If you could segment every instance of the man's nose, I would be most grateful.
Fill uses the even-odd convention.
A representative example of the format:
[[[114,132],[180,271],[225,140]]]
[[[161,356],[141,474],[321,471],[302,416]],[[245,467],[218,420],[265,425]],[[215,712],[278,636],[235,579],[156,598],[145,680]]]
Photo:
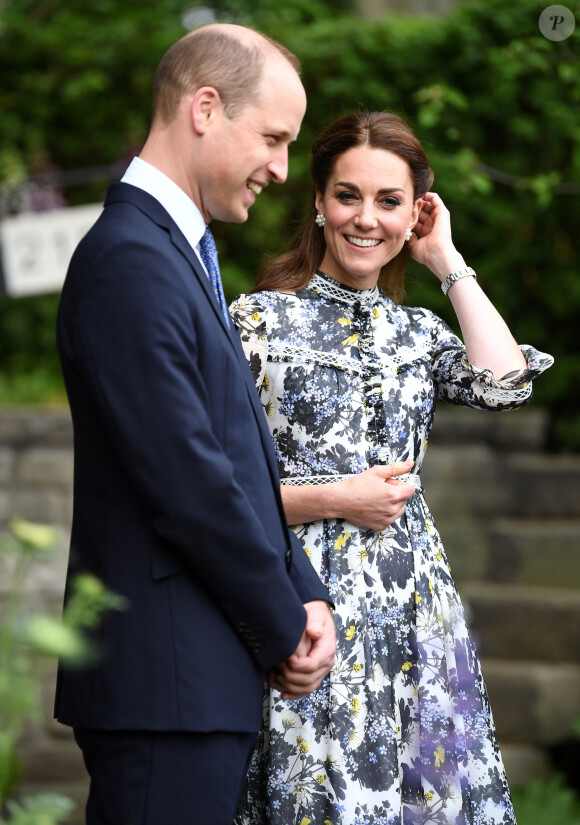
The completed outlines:
[[[286,181],[288,174],[288,147],[284,146],[279,148],[272,157],[267,167],[273,181],[277,183],[283,183]]]

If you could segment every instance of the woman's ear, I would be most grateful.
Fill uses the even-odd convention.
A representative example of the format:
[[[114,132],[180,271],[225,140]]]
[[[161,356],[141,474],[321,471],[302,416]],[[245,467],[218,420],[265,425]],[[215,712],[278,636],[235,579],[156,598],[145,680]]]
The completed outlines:
[[[323,197],[321,193],[317,190],[315,190],[315,208],[316,208],[318,212],[323,212]]]
[[[423,198],[419,198],[414,201],[411,219],[409,226],[412,230],[417,222],[420,213],[424,203]]]

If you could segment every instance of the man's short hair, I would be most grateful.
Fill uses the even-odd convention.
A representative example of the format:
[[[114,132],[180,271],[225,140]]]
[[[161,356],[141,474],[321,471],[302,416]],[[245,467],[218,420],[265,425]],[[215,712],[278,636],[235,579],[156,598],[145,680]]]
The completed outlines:
[[[276,52],[284,57],[298,73],[300,66],[298,59],[283,46],[265,35],[255,31],[257,38],[240,38],[231,34],[222,26],[208,25],[186,35],[169,48],[162,59],[157,71],[154,84],[154,116],[165,125],[171,122],[176,115],[182,97],[204,86],[211,86],[218,91],[227,117],[234,118],[251,101],[261,80],[264,64],[269,54]]]

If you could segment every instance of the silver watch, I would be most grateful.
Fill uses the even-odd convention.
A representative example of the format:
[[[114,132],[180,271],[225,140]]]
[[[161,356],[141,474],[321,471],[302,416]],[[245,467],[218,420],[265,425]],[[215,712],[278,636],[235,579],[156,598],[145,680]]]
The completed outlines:
[[[466,267],[466,268],[455,271],[448,275],[441,284],[441,288],[444,294],[447,295],[448,291],[452,284],[461,279],[468,276],[472,276],[477,280],[477,276],[474,270],[470,267]]]

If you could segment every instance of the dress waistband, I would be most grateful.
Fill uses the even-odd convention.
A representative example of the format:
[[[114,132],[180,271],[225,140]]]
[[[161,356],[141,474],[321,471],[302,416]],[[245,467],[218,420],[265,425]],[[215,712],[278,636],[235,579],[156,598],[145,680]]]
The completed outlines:
[[[338,474],[334,475],[298,476],[290,476],[281,479],[281,484],[287,486],[295,486],[318,485],[336,482],[344,479],[353,478],[356,474]],[[397,479],[411,484],[417,489],[422,487],[419,474],[411,473],[407,473],[394,477]]]

